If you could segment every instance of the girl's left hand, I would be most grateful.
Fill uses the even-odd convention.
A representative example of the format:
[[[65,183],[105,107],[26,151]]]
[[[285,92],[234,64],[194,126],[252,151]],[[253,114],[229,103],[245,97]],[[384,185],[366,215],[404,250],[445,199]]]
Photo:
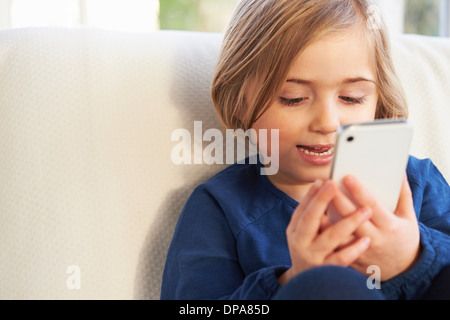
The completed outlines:
[[[338,213],[344,217],[352,213],[359,207],[370,207],[373,213],[371,219],[365,222],[356,230],[355,234],[359,237],[365,236],[371,238],[371,243],[369,247],[352,266],[354,268],[365,274],[369,265],[377,265],[380,269],[382,282],[392,278],[410,268],[418,259],[420,255],[420,236],[418,224],[414,209],[411,191],[405,174],[397,207],[394,213],[384,208],[361,184],[357,179],[351,176],[345,177],[342,182],[344,186],[347,190],[353,201],[346,196],[342,190],[338,194],[333,201],[333,205]]]

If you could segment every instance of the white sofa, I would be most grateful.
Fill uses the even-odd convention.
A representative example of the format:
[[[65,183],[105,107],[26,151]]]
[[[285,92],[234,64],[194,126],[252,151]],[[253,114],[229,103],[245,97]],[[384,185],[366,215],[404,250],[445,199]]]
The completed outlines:
[[[92,29],[33,28],[0,31],[0,299],[158,299],[165,256],[179,212],[194,186],[221,170],[225,166],[204,164],[176,165],[171,158],[171,149],[178,143],[170,140],[173,130],[184,128],[192,132],[195,120],[202,121],[203,129],[220,128],[210,100],[210,85],[222,35],[190,32],[162,31],[149,34],[112,32]],[[450,40],[416,36],[400,36],[393,38],[394,59],[410,103],[410,119],[416,130],[411,153],[419,157],[430,157],[450,181]]]

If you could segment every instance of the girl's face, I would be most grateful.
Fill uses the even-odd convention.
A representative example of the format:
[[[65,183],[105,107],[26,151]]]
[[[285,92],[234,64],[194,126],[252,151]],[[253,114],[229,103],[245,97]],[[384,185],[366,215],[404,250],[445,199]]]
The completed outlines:
[[[351,122],[370,121],[374,119],[378,97],[375,72],[371,59],[371,51],[362,29],[358,26],[322,38],[308,45],[294,62],[276,99],[268,109],[252,126],[258,133],[258,129],[279,129],[279,172],[269,177],[272,183],[295,199],[300,200],[311,183],[318,179],[324,180],[329,178],[337,131],[340,125]],[[247,98],[253,99],[251,90],[248,91]]]

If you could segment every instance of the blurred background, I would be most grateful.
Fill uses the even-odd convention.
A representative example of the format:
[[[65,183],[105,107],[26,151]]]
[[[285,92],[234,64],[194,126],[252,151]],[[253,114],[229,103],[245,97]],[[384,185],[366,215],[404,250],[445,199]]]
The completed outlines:
[[[0,29],[39,26],[58,26],[71,27],[88,26],[122,31],[143,32],[149,32],[160,29],[183,30],[214,32],[223,32],[235,7],[239,0],[0,0]],[[377,0],[391,33],[410,33],[434,36],[449,36],[449,30],[450,0]]]

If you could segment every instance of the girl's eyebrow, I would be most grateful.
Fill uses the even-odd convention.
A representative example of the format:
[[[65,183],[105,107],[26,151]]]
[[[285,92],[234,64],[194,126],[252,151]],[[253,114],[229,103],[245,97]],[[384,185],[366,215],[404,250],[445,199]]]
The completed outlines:
[[[353,78],[347,78],[342,81],[343,84],[360,82],[364,81],[366,82],[370,82],[374,84],[376,84],[377,83],[373,80],[362,77],[355,77]],[[292,78],[285,81],[287,82],[299,84],[308,85],[313,85],[315,81],[311,81],[302,79]]]
[[[343,83],[352,83],[364,81],[374,83],[372,84],[376,84],[377,83],[373,80],[362,77],[358,77],[354,78],[348,78],[343,81]]]

